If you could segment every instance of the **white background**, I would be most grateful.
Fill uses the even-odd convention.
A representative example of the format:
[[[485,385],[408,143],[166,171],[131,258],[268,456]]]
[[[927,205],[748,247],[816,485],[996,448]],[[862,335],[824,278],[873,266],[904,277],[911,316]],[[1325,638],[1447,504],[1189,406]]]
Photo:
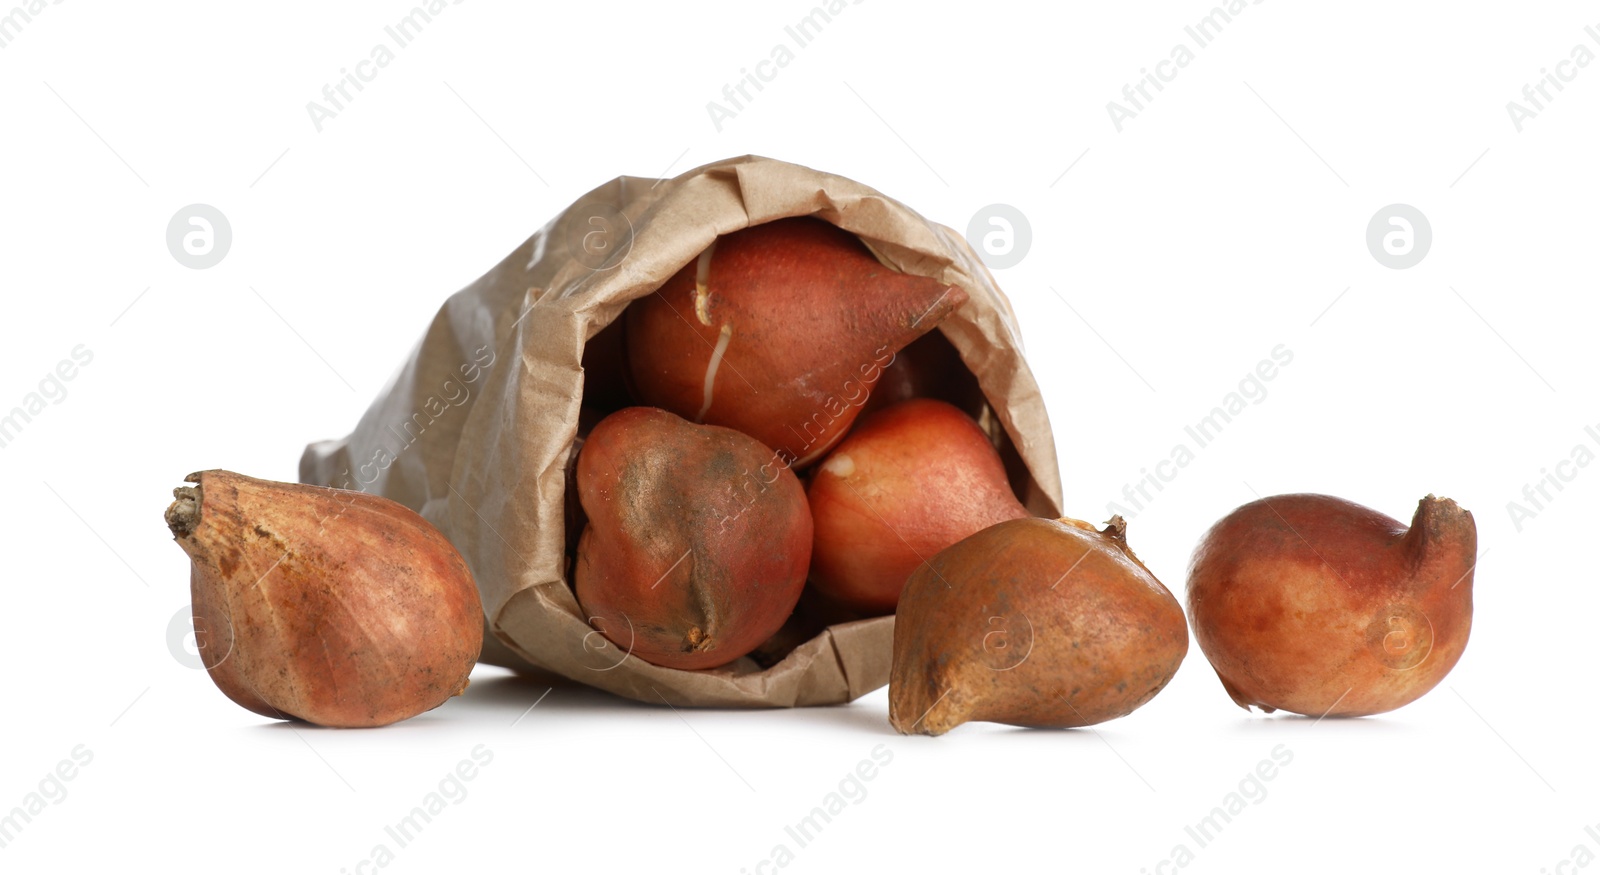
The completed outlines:
[[[851,4],[718,131],[705,105],[780,44],[811,3],[557,5],[478,1],[448,7],[319,133],[305,108],[408,12],[408,3],[130,4],[70,0],[45,7],[0,50],[1,413],[20,403],[80,343],[94,358],[0,453],[6,598],[0,626],[5,682],[0,812],[20,803],[80,743],[94,758],[0,853],[4,872],[85,871],[153,859],[159,867],[354,873],[382,842],[396,854],[384,871],[777,871],[765,862],[784,843],[794,872],[1028,869],[1117,873],[1166,872],[1180,842],[1193,872],[1382,871],[1572,872],[1574,856],[1600,854],[1593,695],[1597,465],[1584,468],[1519,529],[1506,508],[1600,425],[1595,335],[1597,62],[1516,131],[1505,105],[1600,29],[1600,14],[1586,4],[1295,4],[1274,0],[1248,7],[1119,133],[1105,105],[1173,50],[1207,2],[1079,5],[1046,21],[1024,4]],[[670,710],[523,682],[481,667],[467,696],[387,730],[333,731],[266,721],[235,706],[169,650],[167,623],[188,604],[187,563],[160,520],[171,489],[187,472],[217,466],[292,481],[303,444],[349,430],[442,303],[581,193],[619,174],[659,177],[746,152],[782,158],[860,179],[959,230],[986,204],[1012,204],[1030,219],[1034,244],[1020,265],[995,272],[1017,309],[1054,424],[1069,514],[1095,521],[1280,343],[1295,356],[1251,406],[1130,521],[1132,546],[1180,597],[1188,551],[1211,521],[1258,494],[1330,491],[1406,520],[1424,493],[1449,495],[1477,514],[1481,546],[1472,644],[1445,683],[1417,703],[1379,718],[1326,722],[1248,714],[1231,704],[1196,647],[1166,691],[1137,713],[1090,731],[1027,731],[973,724],[936,740],[893,735],[882,690],[844,708],[750,713]],[[233,249],[209,271],[181,267],[164,245],[168,219],[195,201],[214,205],[232,220]],[[1432,220],[1433,249],[1408,271],[1378,265],[1363,240],[1370,217],[1395,201],[1414,205]],[[493,756],[460,798],[403,849],[384,834],[480,744]],[[1294,759],[1203,849],[1186,833],[1281,744]],[[803,849],[786,832],[880,746],[894,759]]]

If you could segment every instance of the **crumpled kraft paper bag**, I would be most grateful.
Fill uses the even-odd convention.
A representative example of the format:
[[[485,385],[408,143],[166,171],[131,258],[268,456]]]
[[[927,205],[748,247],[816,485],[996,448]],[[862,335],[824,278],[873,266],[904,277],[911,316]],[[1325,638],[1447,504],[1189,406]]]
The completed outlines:
[[[765,707],[833,704],[853,700],[889,680],[893,616],[830,625],[766,669],[748,657],[716,670],[688,671],[652,666],[609,643],[587,623],[567,582],[564,525],[566,469],[576,435],[585,380],[582,364],[586,342],[620,316],[627,303],[650,293],[721,235],[778,218],[811,214],[857,234],[886,266],[963,287],[970,299],[938,327],[977,380],[992,409],[979,416],[1006,457],[1022,502],[1037,516],[1059,517],[1061,489],[1053,438],[1039,389],[1025,361],[1015,315],[993,279],[960,235],[858,182],[781,161],[750,156],[713,163],[668,180],[620,177],[586,194],[475,283],[448,299],[407,361],[347,438],[308,445],[301,462],[301,481],[371,492],[405,503],[441,529],[464,555],[481,590],[491,636],[486,636],[485,661],[547,672],[642,701],[697,706]]]

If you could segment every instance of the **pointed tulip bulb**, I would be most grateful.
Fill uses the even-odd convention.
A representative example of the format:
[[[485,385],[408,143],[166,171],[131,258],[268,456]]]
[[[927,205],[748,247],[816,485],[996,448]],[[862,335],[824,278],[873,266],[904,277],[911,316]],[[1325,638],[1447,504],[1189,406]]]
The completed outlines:
[[[802,469],[819,458],[846,433],[882,373],[903,347],[935,327],[968,298],[962,288],[887,268],[853,235],[817,218],[779,219],[725,235],[652,294],[632,303],[625,313],[625,341],[632,384],[642,401],[694,422],[735,428],[756,438]]]
[[[213,469],[189,475],[164,516],[178,544],[191,559],[191,603],[203,662],[215,684],[239,705],[262,715],[335,727],[368,727],[395,723],[434,708],[463,691],[482,646],[483,613],[477,589],[461,555],[433,526],[399,503],[364,493],[257,479]]]
[[[1460,659],[1469,637],[1477,543],[1474,517],[1451,500],[1430,495],[1421,500],[1409,527],[1377,511],[1328,495],[1296,494],[1270,497],[1243,505],[1216,523],[1196,547],[1189,569],[1187,600],[1196,639],[1232,699],[1242,707],[1314,716],[1363,716],[1389,711],[1414,701],[1438,684]]]
[[[901,734],[940,735],[968,721],[987,721],[1027,727],[1081,727],[1127,715],[1154,697],[1172,679],[1188,648],[1187,630],[1180,604],[1128,548],[1124,521],[1116,516],[1102,532],[1078,520],[1017,519],[995,524],[943,550],[908,579],[896,613],[890,686],[890,723]]]

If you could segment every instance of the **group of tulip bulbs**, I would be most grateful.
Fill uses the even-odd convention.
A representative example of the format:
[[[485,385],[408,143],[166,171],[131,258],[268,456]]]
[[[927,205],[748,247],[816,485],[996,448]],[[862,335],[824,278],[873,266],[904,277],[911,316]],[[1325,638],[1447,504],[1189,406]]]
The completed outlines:
[[[1431,688],[1460,656],[1470,619],[1470,578],[1475,539],[1471,516],[1447,500],[1425,499],[1410,530],[1383,515],[1328,496],[1283,496],[1247,505],[1218,524],[1197,550],[1189,581],[1190,615],[1132,551],[1120,517],[1100,529],[1073,519],[1035,519],[1017,498],[995,444],[962,408],[929,395],[978,397],[917,340],[966,300],[962,289],[887,269],[852,235],[816,219],[779,220],[723,236],[664,285],[626,310],[619,344],[633,406],[611,413],[586,435],[572,481],[582,512],[571,580],[588,622],[619,647],[655,665],[707,670],[755,653],[778,633],[805,594],[847,616],[895,615],[889,719],[900,732],[938,734],[971,719],[1052,728],[1089,725],[1133,712],[1170,682],[1188,649],[1188,618],[1228,692],[1240,705],[1315,714],[1366,715],[1400,706]]]
[[[894,614],[889,721],[900,732],[939,735],[969,720],[1038,727],[1086,726],[1131,713],[1171,681],[1188,650],[1189,623],[1228,694],[1240,705],[1320,716],[1372,714],[1401,706],[1431,689],[1459,659],[1469,633],[1476,536],[1472,516],[1448,499],[1423,498],[1409,527],[1370,509],[1324,495],[1273,496],[1238,508],[1205,534],[1189,566],[1188,612],[1134,553],[1120,516],[1100,528],[1076,520],[1035,518],[1018,498],[995,442],[966,411],[984,408],[976,380],[933,329],[968,300],[962,288],[886,268],[857,237],[818,219],[793,217],[724,235],[653,293],[630,303],[589,368],[575,461],[568,471],[569,580],[586,621],[624,652],[654,665],[681,670],[712,670],[748,656],[765,665],[801,638],[787,625],[802,603],[827,622]],[[223,692],[256,712],[343,726],[381,725],[430,709],[463,689],[481,643],[481,605],[461,556],[418,515],[382,498],[208,472],[191,476],[166,518],[192,562],[196,623],[217,631],[204,662]],[[616,367],[609,389],[601,363]]]
[[[904,581],[924,557],[993,522],[1026,515],[1009,487],[999,454],[972,418],[948,402],[912,396],[938,372],[936,357],[908,349],[968,299],[961,288],[883,266],[857,237],[817,218],[781,219],[722,236],[654,293],[631,303],[621,317],[620,349],[631,405],[606,415],[584,435],[571,484],[582,510],[571,579],[584,618],[621,649],[655,665],[688,670],[720,667],[753,653],[785,627],[810,582],[816,599],[837,615],[870,616],[892,613]]]
[[[1368,508],[1328,495],[1296,494],[1259,499],[1226,515],[1205,534],[1191,558],[1187,584],[1188,615],[1199,645],[1237,705],[1316,716],[1362,717],[1399,708],[1431,690],[1461,658],[1470,629],[1477,534],[1472,516],[1450,499],[1422,498],[1410,527]],[[984,529],[937,554],[910,577],[899,601],[890,692],[891,722],[900,732],[938,735],[970,719],[1026,726],[1083,726],[1126,714],[1153,697],[1172,678],[1187,649],[1184,612],[1128,548],[1120,517],[1099,532],[1078,520],[1013,520]]]
[[[854,236],[820,220],[797,217],[723,235],[657,291],[628,306],[618,347],[633,404],[604,417],[584,436],[571,483],[583,511],[571,578],[587,621],[619,647],[652,664],[690,670],[720,667],[758,650],[778,633],[807,592],[833,618],[896,615],[891,688],[891,722],[902,731],[941,732],[969,718],[1054,726],[1085,725],[1128,713],[1167,684],[1188,648],[1183,609],[1128,549],[1120,519],[1103,532],[1078,522],[1035,519],[1018,499],[997,446],[967,411],[984,404],[970,371],[920,338],[966,301],[962,288],[888,269]]]

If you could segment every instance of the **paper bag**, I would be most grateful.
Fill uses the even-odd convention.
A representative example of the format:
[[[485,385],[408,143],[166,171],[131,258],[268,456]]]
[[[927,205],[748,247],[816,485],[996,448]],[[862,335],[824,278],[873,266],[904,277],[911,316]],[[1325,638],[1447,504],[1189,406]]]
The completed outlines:
[[[697,706],[766,707],[848,702],[888,682],[894,617],[847,620],[802,606],[789,626],[758,653],[717,669],[687,671],[653,666],[611,643],[586,622],[569,584],[568,475],[582,408],[627,403],[614,376],[622,368],[615,330],[597,339],[631,301],[651,293],[722,234],[783,217],[812,215],[855,233],[887,267],[963,287],[969,300],[937,328],[981,390],[973,413],[1000,450],[1020,499],[1037,516],[1060,516],[1060,482],[1051,428],[1009,304],[963,237],[858,182],[781,161],[749,156],[712,163],[669,180],[619,177],[582,197],[481,278],[447,300],[414,351],[346,439],[310,444],[301,461],[301,481],[382,494],[419,511],[461,550],[481,590],[491,640],[484,660],[549,673],[642,701]]]

